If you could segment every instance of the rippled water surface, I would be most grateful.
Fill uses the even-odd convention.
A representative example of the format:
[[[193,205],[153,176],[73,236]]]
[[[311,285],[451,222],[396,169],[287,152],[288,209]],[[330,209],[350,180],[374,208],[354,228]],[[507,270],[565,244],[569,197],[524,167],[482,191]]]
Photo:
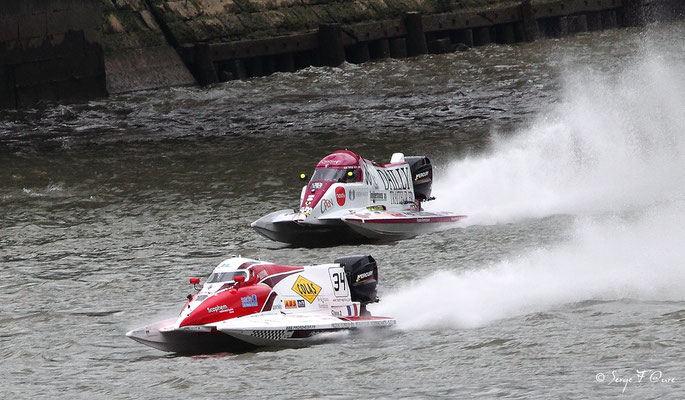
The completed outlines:
[[[685,392],[685,85],[685,23],[616,30],[512,46],[488,46],[466,52],[333,68],[319,68],[203,88],[183,88],[118,96],[81,105],[55,105],[43,110],[0,111],[0,391],[4,398],[208,398],[212,397],[341,398],[596,398],[622,395],[628,398],[680,398]],[[235,254],[288,264],[324,263],[344,254],[370,253],[379,261],[381,301],[371,312],[398,318],[397,328],[304,348],[189,357],[168,355],[125,338],[126,330],[176,314],[191,289],[186,278],[208,274],[222,259]],[[300,191],[299,172],[309,172],[321,157],[343,147],[380,162],[396,151],[430,156],[435,167],[434,201],[427,208],[469,214],[463,228],[396,243],[322,248],[293,248],[262,239],[248,224],[269,211],[296,206]]]

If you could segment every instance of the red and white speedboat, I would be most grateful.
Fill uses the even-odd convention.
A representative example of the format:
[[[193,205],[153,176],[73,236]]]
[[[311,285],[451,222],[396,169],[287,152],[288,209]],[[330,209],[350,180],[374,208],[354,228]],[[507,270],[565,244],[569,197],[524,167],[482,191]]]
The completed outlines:
[[[299,209],[282,210],[266,215],[250,225],[261,234],[272,240],[301,245],[332,244],[349,241],[396,240],[408,238],[424,233],[452,228],[465,216],[449,212],[433,212],[422,210],[421,203],[430,200],[433,176],[432,165],[427,157],[406,157],[401,153],[394,153],[389,163],[380,165],[365,159],[350,151],[340,150],[325,157],[318,163],[308,184],[302,189]]]
[[[199,291],[190,297],[177,318],[162,321],[128,332],[127,336],[136,341],[163,351],[182,353],[205,353],[221,351],[235,352],[247,350],[260,346],[295,346],[308,344],[322,338],[321,334],[373,327],[384,327],[397,324],[394,318],[371,316],[366,309],[367,304],[378,301],[376,294],[378,272],[375,260],[370,256],[352,256],[338,259],[334,263],[310,266],[284,266],[240,257],[227,259],[217,266]],[[199,278],[192,278],[190,283],[199,284]]]

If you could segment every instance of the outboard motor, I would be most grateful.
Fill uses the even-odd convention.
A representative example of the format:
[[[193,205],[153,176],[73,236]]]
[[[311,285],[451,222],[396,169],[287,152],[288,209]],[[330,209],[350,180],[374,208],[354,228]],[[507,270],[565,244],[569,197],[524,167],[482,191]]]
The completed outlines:
[[[373,257],[369,255],[363,256],[351,256],[338,258],[334,262],[339,264],[344,268],[350,290],[352,301],[357,301],[361,303],[363,310],[366,304],[378,301],[376,288],[378,281],[378,271],[376,262]]]
[[[405,161],[409,164],[412,176],[413,187],[416,199],[420,201],[425,201],[431,199],[432,175],[432,165],[429,159],[423,156],[411,156],[405,157]]]

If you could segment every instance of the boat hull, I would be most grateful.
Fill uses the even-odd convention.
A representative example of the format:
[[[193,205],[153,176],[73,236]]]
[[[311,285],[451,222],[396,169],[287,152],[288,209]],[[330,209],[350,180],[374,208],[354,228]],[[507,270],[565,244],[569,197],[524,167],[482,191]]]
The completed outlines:
[[[257,346],[244,341],[216,330],[207,329],[202,331],[182,330],[172,329],[176,319],[162,321],[137,329],[127,332],[126,336],[138,342],[162,351],[184,354],[202,354],[218,352],[226,352],[235,353],[248,351],[253,349]]]
[[[331,220],[316,220],[316,223],[305,223],[299,222],[283,217],[295,215],[291,212],[285,211],[280,211],[267,215],[252,223],[251,226],[261,235],[275,241],[296,245],[307,246],[318,246],[333,245],[342,243],[351,243],[368,241],[368,238],[358,233],[339,219]]]

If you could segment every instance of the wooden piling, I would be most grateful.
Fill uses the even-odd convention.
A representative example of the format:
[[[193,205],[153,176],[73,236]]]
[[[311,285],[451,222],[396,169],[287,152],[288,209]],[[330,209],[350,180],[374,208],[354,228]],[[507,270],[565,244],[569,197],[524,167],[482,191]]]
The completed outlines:
[[[421,14],[417,12],[409,12],[404,14],[404,23],[406,31],[406,46],[407,56],[411,57],[421,55],[427,53],[427,44],[423,28]]]
[[[453,47],[450,38],[441,38],[428,42],[427,45],[429,53],[434,54],[443,54],[448,53],[453,51]]]
[[[602,25],[604,29],[613,29],[617,27],[618,26],[617,15],[616,11],[612,10],[608,11],[604,11],[601,13]]]
[[[372,59],[384,59],[390,57],[390,47],[388,39],[381,39],[369,43],[369,54]]]
[[[213,61],[210,47],[208,43],[198,43],[194,45],[195,59],[195,66],[196,78],[199,84],[203,86],[219,82],[218,81],[218,77]]]
[[[586,15],[578,15],[571,18],[569,29],[570,33],[582,33],[588,31],[588,21]]]
[[[537,40],[541,36],[539,30],[537,21],[535,15],[535,11],[532,6],[531,0],[524,0],[519,7],[520,12],[522,20],[523,28],[524,33],[526,41],[531,42]]]
[[[491,43],[490,35],[490,31],[489,27],[482,27],[478,28],[473,31],[474,37],[474,45],[477,46],[487,45],[487,44]]]
[[[343,44],[342,29],[341,24],[320,24],[318,32],[318,40],[320,60],[323,65],[333,67],[339,66],[341,64],[345,61],[345,49]]]
[[[587,25],[588,31],[598,31],[602,29],[602,25],[601,14],[600,12],[592,12],[587,14]]]
[[[516,42],[515,37],[514,24],[504,24],[496,26],[496,38],[498,43],[505,44],[512,44]]]
[[[406,58],[407,56],[406,39],[402,38],[393,38],[389,40],[390,57],[398,59],[399,58]]]
[[[644,24],[645,19],[644,0],[623,0],[623,26],[640,26]]]
[[[258,57],[254,57],[246,61],[247,73],[248,77],[256,77],[263,76],[264,74],[262,59]]]
[[[369,49],[368,42],[360,42],[350,46],[345,47],[346,59],[352,63],[359,64],[370,61],[370,54]]]
[[[276,64],[277,71],[282,72],[293,72],[296,70],[295,65],[295,61],[293,53],[285,53],[278,56]]]
[[[451,35],[451,39],[453,43],[457,44],[461,43],[469,47],[474,47],[474,42],[473,31],[470,29],[464,29],[462,30],[452,31]]]
[[[242,59],[235,59],[237,60],[233,60],[228,64],[229,68],[233,75],[235,79],[246,80],[247,76],[245,65]]]

